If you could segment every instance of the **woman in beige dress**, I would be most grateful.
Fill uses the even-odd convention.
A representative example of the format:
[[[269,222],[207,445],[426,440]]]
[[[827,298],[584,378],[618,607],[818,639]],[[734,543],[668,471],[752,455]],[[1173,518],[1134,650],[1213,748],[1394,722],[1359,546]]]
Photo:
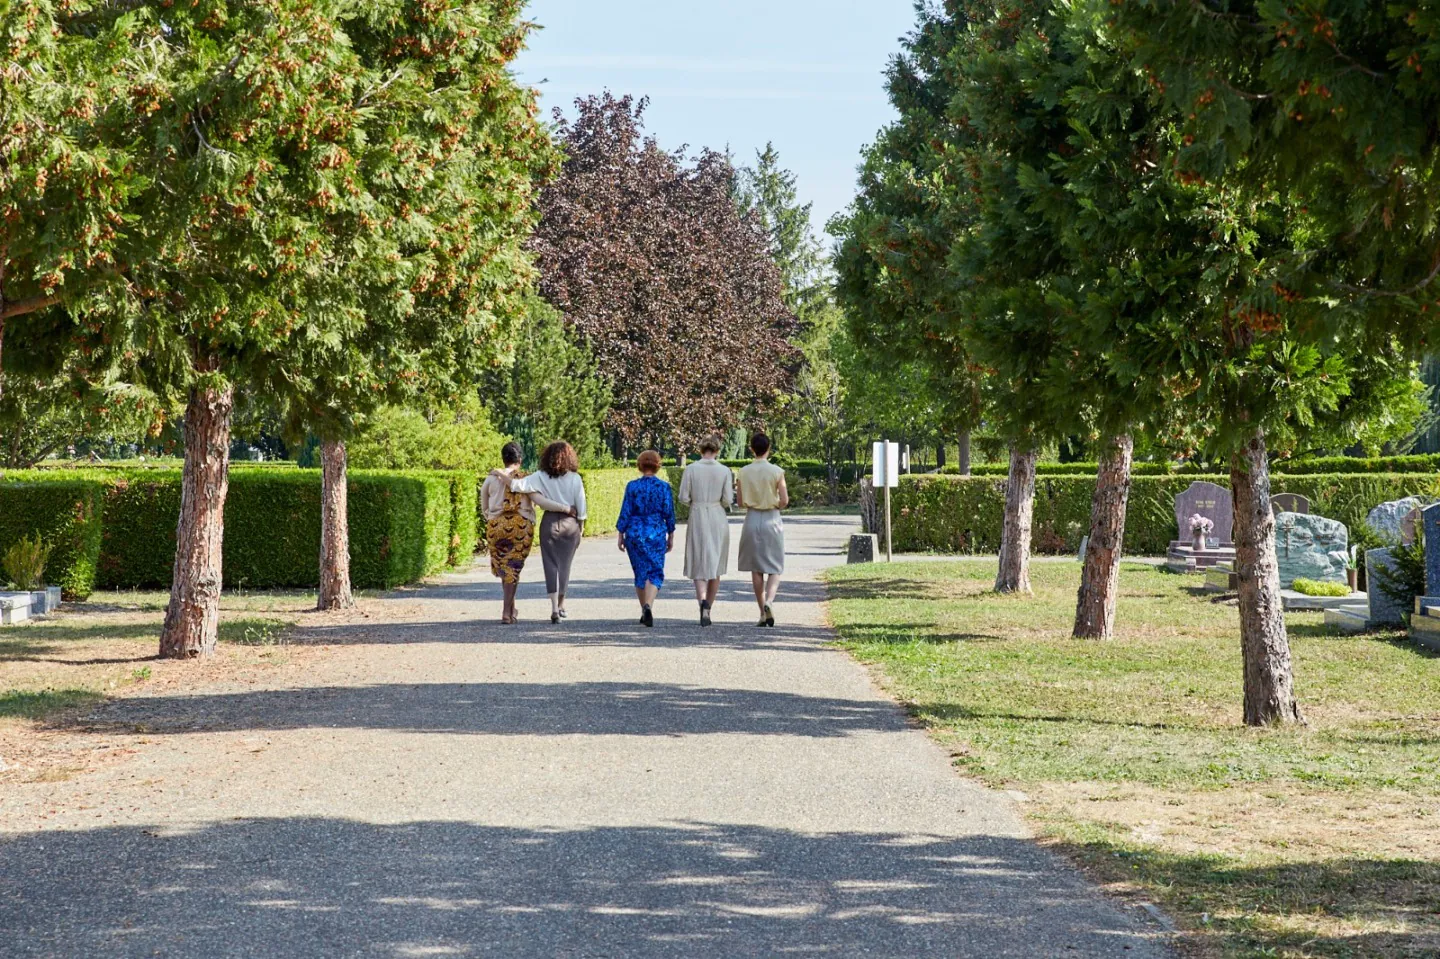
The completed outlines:
[[[718,593],[720,578],[727,572],[730,541],[728,511],[735,501],[732,471],[716,459],[722,445],[719,437],[711,436],[701,443],[701,459],[687,467],[682,475],[678,499],[690,508],[687,530],[684,575],[694,582],[702,626],[711,626],[711,612]]]
[[[784,530],[781,511],[789,506],[789,498],[784,471],[769,461],[772,443],[766,434],[757,431],[749,444],[755,460],[739,471],[740,506],[747,510],[739,551],[739,571],[751,573],[754,592],[760,611],[759,627],[773,627],[775,623],[773,608],[784,566]]]

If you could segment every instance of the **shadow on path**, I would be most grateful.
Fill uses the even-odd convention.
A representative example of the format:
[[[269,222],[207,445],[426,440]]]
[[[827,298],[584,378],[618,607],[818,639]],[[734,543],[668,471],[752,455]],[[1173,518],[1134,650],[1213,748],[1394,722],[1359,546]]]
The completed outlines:
[[[1159,956],[1159,947],[1112,911],[1097,909],[1085,889],[1027,842],[996,838],[934,838],[863,834],[807,835],[779,829],[704,824],[543,830],[428,821],[386,826],[324,817],[241,821],[187,829],[123,828],[40,834],[0,843],[0,928],[10,931],[0,950],[5,956],[292,956],[713,957],[800,955],[891,957],[1080,957]]]
[[[902,712],[888,701],[836,699],[742,689],[697,688],[663,683],[625,682],[576,682],[572,683],[436,683],[325,687],[195,695],[138,697],[118,700],[75,720],[58,720],[82,731],[139,730],[152,734],[323,728],[349,728],[428,733],[463,733],[497,735],[600,735],[667,736],[725,733],[833,738],[857,731],[901,731],[907,727]]]

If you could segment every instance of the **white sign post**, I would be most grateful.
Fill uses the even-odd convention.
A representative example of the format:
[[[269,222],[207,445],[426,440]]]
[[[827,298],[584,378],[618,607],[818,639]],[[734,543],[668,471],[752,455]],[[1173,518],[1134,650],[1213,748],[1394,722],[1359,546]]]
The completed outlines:
[[[885,513],[885,539],[887,562],[893,562],[891,522],[891,489],[898,486],[901,462],[900,444],[886,441],[878,441],[873,444],[873,486],[884,489]]]

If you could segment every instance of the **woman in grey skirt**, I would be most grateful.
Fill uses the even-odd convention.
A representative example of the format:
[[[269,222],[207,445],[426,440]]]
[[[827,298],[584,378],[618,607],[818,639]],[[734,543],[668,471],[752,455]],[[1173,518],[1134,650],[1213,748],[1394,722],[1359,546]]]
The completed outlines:
[[[739,506],[748,509],[740,541],[738,569],[751,574],[755,596],[760,609],[759,626],[773,627],[775,623],[773,608],[784,566],[784,528],[780,512],[789,506],[789,498],[784,471],[769,461],[771,441],[765,433],[755,433],[749,444],[755,460],[739,471]]]
[[[531,494],[533,501],[545,511],[540,526],[540,544],[547,592],[552,605],[551,622],[556,623],[567,616],[565,602],[573,559],[582,539],[587,512],[583,482],[578,472],[578,460],[574,449],[566,442],[555,442],[547,446],[540,456],[539,471],[511,483],[512,492]]]

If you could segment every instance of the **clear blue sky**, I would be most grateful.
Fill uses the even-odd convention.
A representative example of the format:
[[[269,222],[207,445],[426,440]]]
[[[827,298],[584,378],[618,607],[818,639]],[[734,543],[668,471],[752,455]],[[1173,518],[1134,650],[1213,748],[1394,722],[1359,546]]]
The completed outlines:
[[[816,229],[850,202],[861,149],[893,115],[883,93],[883,69],[914,21],[913,0],[540,0],[531,0],[527,16],[542,25],[515,66],[522,81],[541,89],[546,113],[558,105],[571,113],[575,97],[608,89],[652,98],[646,126],[665,148],[730,147],[738,163],[748,163],[767,141],[774,141],[784,164],[796,173],[803,201],[813,202]]]

